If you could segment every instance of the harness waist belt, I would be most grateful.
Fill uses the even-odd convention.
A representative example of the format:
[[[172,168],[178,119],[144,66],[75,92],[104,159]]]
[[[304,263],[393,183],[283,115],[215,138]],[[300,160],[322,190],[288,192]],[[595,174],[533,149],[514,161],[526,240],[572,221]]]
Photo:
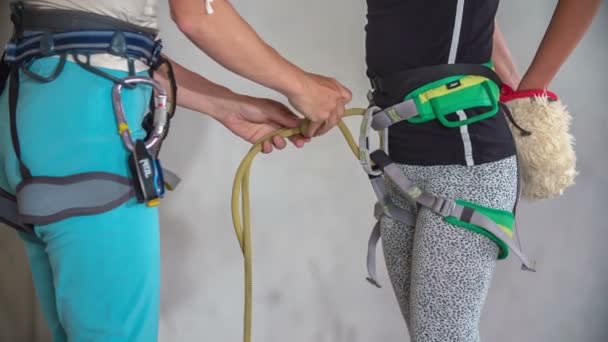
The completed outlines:
[[[372,97],[389,97],[392,104],[398,98],[398,103],[375,113],[371,127],[375,130],[382,130],[404,120],[415,124],[437,119],[446,127],[457,127],[481,121],[496,114],[499,108],[499,102],[500,80],[491,67],[491,62],[486,65],[468,64],[457,64],[452,70],[451,65],[439,65],[410,70],[387,78],[372,78],[372,83],[379,87],[373,91]],[[461,110],[473,109],[474,108],[483,109],[483,111],[464,120],[449,120],[447,116]],[[387,83],[390,89],[384,89]],[[394,89],[400,89],[397,94]]]
[[[131,32],[111,31],[86,31],[80,31],[53,33],[44,32],[30,34],[6,44],[4,60],[9,63],[19,63],[33,57],[56,55],[69,52],[98,53],[112,53],[119,56],[130,57],[141,59],[150,65],[154,65],[158,62],[162,45],[160,40],[155,41],[147,36]]]
[[[503,85],[500,78],[489,66],[482,64],[473,64],[460,63],[456,64],[445,64],[415,68],[392,74],[389,76],[383,76],[377,75],[372,72],[369,73],[370,81],[375,94],[390,93],[396,92],[399,97],[416,89],[443,78],[455,76],[479,76],[487,78],[491,80],[498,85]]]
[[[24,31],[45,31],[54,32],[84,30],[117,30],[137,33],[149,36],[152,40],[158,34],[157,30],[136,25],[114,18],[88,12],[72,10],[64,10],[50,9],[40,10],[18,2],[12,12],[21,17],[15,19],[20,20],[20,25]]]

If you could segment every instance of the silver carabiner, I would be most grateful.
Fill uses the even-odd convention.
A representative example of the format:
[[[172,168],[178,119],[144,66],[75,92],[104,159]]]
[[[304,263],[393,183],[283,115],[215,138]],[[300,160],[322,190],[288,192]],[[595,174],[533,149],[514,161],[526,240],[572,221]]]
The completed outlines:
[[[374,106],[370,106],[364,113],[362,122],[360,127],[359,144],[359,159],[360,163],[367,174],[371,176],[378,176],[382,174],[382,170],[374,170],[373,167],[370,156],[370,146],[369,137],[371,129],[371,125],[373,114],[381,110],[381,108]]]
[[[153,128],[145,142],[146,148],[152,153],[156,153],[155,149],[159,147],[166,132],[168,124],[167,105],[167,93],[161,84],[152,78],[135,76],[122,79],[125,84],[146,84],[152,86],[158,94],[155,97],[155,102],[153,120]],[[132,139],[131,134],[126,118],[122,101],[122,94],[123,84],[117,82],[112,89],[112,100],[114,108],[114,112],[119,133],[122,138],[124,144],[130,152],[134,152],[134,143]]]

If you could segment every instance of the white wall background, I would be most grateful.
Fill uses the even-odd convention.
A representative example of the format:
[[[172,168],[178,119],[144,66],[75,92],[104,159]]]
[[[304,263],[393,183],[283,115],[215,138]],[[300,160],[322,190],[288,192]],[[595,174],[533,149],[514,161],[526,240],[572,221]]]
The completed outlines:
[[[254,256],[254,341],[327,342],[388,341],[409,341],[383,267],[381,279],[386,288],[377,290],[365,282],[365,246],[372,223],[373,195],[364,175],[337,130],[313,142],[302,151],[292,149],[255,160],[252,176]],[[608,280],[606,206],[608,202],[608,159],[605,150],[608,145],[608,120],[602,100],[606,97],[608,11],[605,5],[587,37],[563,69],[552,88],[566,101],[576,118],[574,125],[581,174],[577,186],[560,199],[536,204],[523,204],[520,210],[520,229],[527,252],[539,261],[537,274],[522,273],[515,257],[500,263],[482,319],[482,337],[485,341],[598,342],[608,341]],[[242,332],[242,260],[230,218],[230,191],[235,170],[248,147],[216,122],[201,115],[183,110],[177,115],[163,152],[164,164],[178,171],[185,180],[178,191],[170,195],[161,209],[163,262],[161,341],[240,341]],[[234,4],[266,40],[297,64],[318,73],[332,75],[353,89],[353,106],[364,106],[367,83],[364,73],[364,44],[365,4],[363,0],[257,1],[234,0]],[[23,249],[10,230],[0,230],[0,341],[48,341],[45,327],[38,318]],[[501,4],[499,19],[520,68],[524,69],[531,59],[556,1],[512,0]],[[160,7],[166,52],[179,62],[217,82],[251,95],[283,98],[225,71],[196,50],[176,29],[169,19],[167,4]],[[360,120],[350,119],[349,124],[355,130]],[[2,18],[6,18],[7,4],[2,5]]]

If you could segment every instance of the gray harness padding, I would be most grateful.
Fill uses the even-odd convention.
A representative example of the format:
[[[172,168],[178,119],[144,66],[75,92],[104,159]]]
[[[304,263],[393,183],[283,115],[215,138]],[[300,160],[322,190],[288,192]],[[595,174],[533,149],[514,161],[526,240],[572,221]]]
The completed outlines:
[[[125,203],[135,197],[132,179],[107,172],[89,172],[75,175],[60,177],[54,177],[42,176],[29,178],[20,183],[16,190],[16,197],[1,189],[0,190],[0,220],[19,230],[30,231],[32,225],[43,225],[57,222],[70,217],[82,215],[93,215],[109,211]],[[165,182],[169,188],[175,189],[180,181],[179,177],[169,170],[163,169]]]
[[[92,172],[64,177],[35,177],[26,179],[17,187],[17,198],[19,217],[22,222],[38,225],[43,225],[55,222],[76,215],[92,215],[108,211],[124,203],[135,195],[133,187],[128,178],[109,173],[99,172]]]

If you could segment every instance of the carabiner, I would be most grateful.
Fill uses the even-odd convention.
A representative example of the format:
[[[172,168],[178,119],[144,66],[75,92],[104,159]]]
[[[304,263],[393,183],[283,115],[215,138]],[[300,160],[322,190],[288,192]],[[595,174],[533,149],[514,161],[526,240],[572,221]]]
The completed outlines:
[[[371,125],[373,114],[381,110],[378,106],[370,106],[364,113],[362,122],[360,127],[359,144],[359,159],[360,163],[367,174],[371,176],[377,176],[382,175],[382,170],[374,170],[370,156],[370,147],[369,136],[371,129]]]
[[[167,92],[160,83],[153,79],[146,77],[134,76],[125,78],[122,81],[126,84],[146,84],[152,86],[158,94],[155,97],[155,105],[153,119],[153,128],[149,135],[147,140],[144,142],[146,147],[151,153],[156,154],[156,150],[160,145],[166,133],[168,125],[167,104]],[[114,108],[114,112],[119,132],[122,138],[124,144],[130,152],[134,152],[134,143],[131,137],[130,130],[126,118],[122,101],[122,90],[124,86],[122,83],[116,83],[112,90],[112,100]]]

